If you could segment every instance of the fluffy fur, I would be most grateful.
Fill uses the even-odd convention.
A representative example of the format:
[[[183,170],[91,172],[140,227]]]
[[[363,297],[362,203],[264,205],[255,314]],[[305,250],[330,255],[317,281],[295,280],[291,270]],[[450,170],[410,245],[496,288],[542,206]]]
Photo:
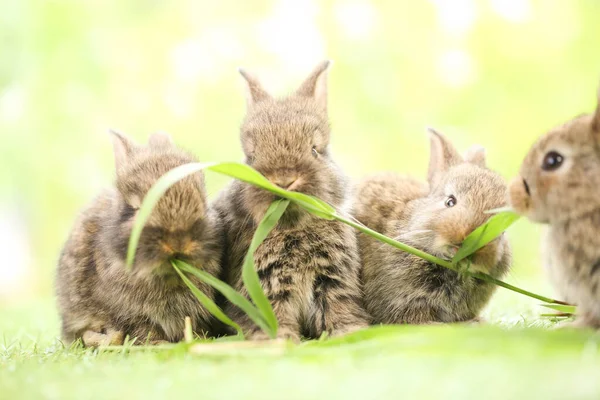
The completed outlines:
[[[179,341],[183,335],[185,316],[191,316],[194,330],[200,334],[209,334],[212,321],[209,312],[201,307],[191,292],[181,281],[169,263],[169,259],[176,256],[214,275],[219,275],[222,246],[222,235],[217,226],[216,214],[207,208],[203,175],[198,173],[181,181],[168,190],[158,203],[142,233],[132,271],[126,271],[125,262],[128,242],[135,216],[144,196],[159,177],[174,167],[195,161],[193,157],[175,147],[167,134],[152,134],[148,146],[138,146],[124,136],[113,132],[117,176],[115,188],[103,192],[79,217],[62,252],[58,266],[57,281],[58,304],[62,320],[62,337],[68,343],[81,337],[86,345],[121,344],[126,334],[138,338],[138,342]],[[190,277],[208,297],[214,297],[213,289]]]
[[[524,159],[519,176],[512,181],[510,187],[511,203],[516,210],[533,221],[548,224],[549,229],[543,243],[546,268],[553,284],[561,296],[567,301],[578,305],[576,325],[600,328],[600,238],[598,234],[600,223],[600,104],[594,114],[582,115],[549,131],[534,144]],[[556,153],[561,157],[560,165],[550,165],[549,161],[556,160]]]
[[[355,234],[351,228],[340,223],[320,219],[291,204],[279,223],[255,253],[255,263],[262,285],[272,304],[280,325],[279,336],[299,341],[300,335],[314,339],[324,332],[339,334],[368,325],[362,304],[359,274],[360,265]],[[248,86],[248,113],[241,127],[241,140],[247,164],[258,170],[272,182],[286,189],[317,196],[338,208],[345,204],[347,181],[332,159],[329,148],[330,131],[326,105],[327,92],[326,73],[329,62],[324,62],[317,67],[296,92],[285,98],[275,99],[266,92],[257,80],[245,71],[240,71]],[[256,227],[274,197],[271,193],[235,180],[215,202],[225,223],[227,234],[226,280],[237,289],[243,291],[241,267]],[[265,336],[237,307],[229,306],[228,311],[254,339],[261,339]]]
[[[463,159],[441,134],[431,131],[431,152],[428,179],[429,184],[411,178],[389,173],[367,178],[357,188],[355,210],[357,219],[372,229],[436,256],[447,259],[451,258],[466,236],[490,217],[485,211],[502,206],[506,198],[506,184],[500,176],[485,167],[485,151],[479,147],[472,148]],[[359,246],[363,263],[363,279],[367,311],[372,315],[374,323],[421,323],[466,321],[476,318],[493,293],[495,286],[431,263],[405,252],[393,248],[361,233],[359,237]],[[498,278],[506,273],[510,264],[510,250],[507,240],[502,236],[472,255],[471,270],[481,271]],[[445,205],[451,195],[457,203],[450,208]]]

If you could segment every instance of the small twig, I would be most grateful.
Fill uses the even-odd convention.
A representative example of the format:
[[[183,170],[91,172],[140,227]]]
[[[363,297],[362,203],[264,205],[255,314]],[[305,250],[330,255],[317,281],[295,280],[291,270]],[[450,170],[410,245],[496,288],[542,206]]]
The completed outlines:
[[[191,322],[191,318],[187,315],[185,318],[184,339],[186,343],[191,343],[193,340],[193,331]]]

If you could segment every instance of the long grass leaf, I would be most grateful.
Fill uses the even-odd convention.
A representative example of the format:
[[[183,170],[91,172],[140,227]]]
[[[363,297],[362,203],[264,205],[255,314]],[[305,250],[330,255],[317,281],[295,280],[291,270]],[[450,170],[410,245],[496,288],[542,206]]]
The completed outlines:
[[[233,321],[218,307],[214,301],[207,296],[200,290],[185,275],[176,264],[176,262],[172,262],[172,266],[181,278],[186,285],[191,291],[201,304],[214,316],[219,320],[225,324],[235,329],[239,335],[244,335],[239,325]],[[198,278],[202,280],[199,276]]]
[[[160,178],[156,182],[146,195],[134,222],[129,242],[126,263],[129,270],[133,264],[138,243],[145,224],[162,195],[172,186],[179,181],[192,174],[204,170],[208,170],[220,173],[254,185],[269,191],[276,195],[293,201],[309,212],[326,219],[332,219],[335,209],[324,201],[302,193],[287,191],[275,185],[258,172],[246,164],[233,162],[226,162],[222,163],[190,163],[179,166],[171,170]]]
[[[485,223],[477,228],[466,237],[461,246],[451,261],[455,265],[460,261],[472,254],[492,241],[499,236],[511,225],[519,219],[519,215],[512,211],[503,211],[494,215]]]
[[[448,261],[439,258],[388,237],[365,226],[345,218],[335,213],[335,219],[348,225],[353,227],[361,232],[389,245],[446,268],[454,270],[458,273],[458,267],[454,264]],[[483,273],[475,273],[465,272],[469,275],[476,278],[505,288],[532,298],[549,303],[564,303],[514,286]]]
[[[276,225],[288,206],[290,202],[289,200],[279,200],[274,202],[270,205],[263,218],[259,224],[254,235],[249,249],[245,257],[242,270],[242,279],[251,299],[260,311],[270,328],[269,334],[272,338],[276,337],[278,327],[278,323],[269,300],[265,294],[261,286],[254,262],[254,256],[255,252]]]
[[[184,272],[194,275],[220,292],[224,295],[226,299],[246,313],[251,320],[265,332],[269,333],[269,326],[264,319],[260,312],[249,300],[226,283],[206,272],[193,267],[186,263],[180,260],[174,260],[175,265],[183,272]]]

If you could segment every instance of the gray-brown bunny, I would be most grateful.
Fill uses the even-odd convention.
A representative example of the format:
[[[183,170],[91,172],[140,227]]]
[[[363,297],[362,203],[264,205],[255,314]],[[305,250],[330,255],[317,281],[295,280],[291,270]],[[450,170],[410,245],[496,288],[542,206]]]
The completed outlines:
[[[168,135],[161,133],[151,135],[148,146],[139,146],[120,133],[112,132],[116,166],[116,187],[105,191],[86,208],[76,222],[59,260],[56,284],[59,310],[62,320],[62,337],[67,343],[82,338],[85,345],[121,344],[126,335],[138,339],[137,343],[154,343],[162,341],[179,341],[183,336],[185,316],[191,317],[193,329],[200,335],[211,333],[212,320],[210,313],[201,306],[170,265],[169,259],[177,257],[216,276],[220,273],[220,264],[223,237],[217,223],[217,215],[207,205],[203,174],[197,173],[173,185],[158,202],[142,232],[132,271],[127,271],[125,261],[129,238],[135,216],[143,198],[157,179],[171,169],[186,163],[195,161],[194,157],[176,147]],[[214,297],[214,289],[190,277],[193,282],[209,297]]]
[[[272,305],[279,322],[279,337],[299,340],[301,336],[316,338],[324,332],[340,334],[366,326],[367,318],[363,308],[359,276],[360,265],[355,234],[352,228],[341,223],[322,219],[306,212],[291,203],[278,224],[255,253],[255,264],[262,286]],[[244,71],[240,71],[249,87],[248,113],[241,127],[241,140],[247,163],[263,174],[272,182],[285,189],[316,196],[338,208],[343,208],[347,199],[347,181],[331,157],[329,146],[330,131],[326,106],[327,92],[326,73],[329,62],[324,62],[317,67],[296,92],[285,98],[275,99],[266,92],[257,80]],[[220,194],[216,204],[227,229],[227,281],[242,292],[241,266],[258,223],[275,197],[271,193],[236,180]],[[228,310],[253,339],[262,339],[266,336],[236,307],[230,306]]]
[[[578,305],[575,326],[600,328],[600,92],[595,113],[579,116],[549,131],[534,144],[522,163],[519,177],[515,178],[510,185],[511,203],[515,210],[533,221],[550,225],[542,244],[545,266],[552,283],[564,300]]]
[[[506,200],[506,184],[499,175],[485,167],[485,150],[480,147],[472,148],[463,159],[450,142],[437,132],[431,130],[431,151],[428,178],[428,183],[391,173],[379,175],[365,179],[357,188],[354,208],[356,218],[370,228],[435,256],[446,259],[451,258],[466,236],[490,217],[485,211],[502,206]],[[458,273],[387,245],[361,233],[359,237],[359,246],[363,263],[363,279],[366,309],[373,317],[373,323],[405,323],[418,324],[438,322],[457,322],[475,319],[487,303],[495,289],[494,285]],[[508,271],[510,263],[510,247],[505,237],[501,236],[481,249],[472,256],[471,270],[485,272],[499,279]]]

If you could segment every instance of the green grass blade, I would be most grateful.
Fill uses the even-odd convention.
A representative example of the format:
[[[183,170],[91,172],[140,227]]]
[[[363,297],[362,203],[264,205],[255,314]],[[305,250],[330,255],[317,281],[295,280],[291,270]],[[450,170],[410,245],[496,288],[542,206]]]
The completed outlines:
[[[336,214],[335,219],[348,225],[353,227],[361,232],[389,245],[428,261],[455,271],[458,273],[458,269],[457,265],[429,254],[388,237],[367,227]],[[476,278],[505,288],[510,290],[541,301],[549,303],[562,303],[560,301],[536,294],[509,284],[483,273],[474,273],[466,272],[467,274]]]
[[[259,310],[245,297],[226,283],[206,272],[193,267],[186,263],[180,260],[174,260],[175,265],[183,272],[184,272],[194,275],[220,292],[224,295],[226,299],[246,313],[251,320],[265,332],[269,333],[270,329]]]
[[[576,314],[576,306],[572,305],[552,304],[541,304],[541,306],[558,311],[565,314]]]
[[[290,200],[300,205],[308,211],[326,219],[331,219],[336,210],[332,206],[318,198],[301,193],[287,191],[275,185],[258,172],[251,167],[242,163],[231,162],[227,163],[222,163],[214,164],[206,169],[226,175],[267,190],[279,196]]]
[[[463,242],[460,248],[452,259],[452,263],[455,265],[460,261],[472,254],[499,236],[511,225],[519,219],[519,215],[512,211],[502,211],[492,216],[487,222],[480,226],[468,235]]]
[[[270,205],[263,218],[259,224],[254,235],[249,249],[245,257],[242,272],[242,279],[251,299],[261,312],[270,329],[269,334],[272,338],[276,337],[278,327],[278,323],[269,300],[265,294],[261,286],[254,262],[254,255],[256,250],[263,242],[276,225],[288,206],[290,202],[289,200],[279,200],[274,202]]]
[[[235,329],[239,335],[244,335],[239,325],[230,319],[216,304],[216,303],[196,287],[178,267],[175,261],[172,261],[171,263],[173,267],[178,274],[186,285],[192,292],[201,304],[213,315],[219,320],[225,324]],[[202,280],[199,276],[198,278]]]
[[[271,192],[276,195],[293,201],[309,212],[326,219],[333,219],[335,209],[325,202],[312,196],[300,193],[287,191],[273,184],[261,174],[246,164],[233,162],[225,162],[223,163],[191,163],[182,165],[171,170],[157,180],[145,197],[134,222],[128,248],[126,263],[128,270],[133,264],[136,250],[144,226],[162,195],[173,185],[187,176],[202,170],[208,170],[226,175],[262,188]]]

